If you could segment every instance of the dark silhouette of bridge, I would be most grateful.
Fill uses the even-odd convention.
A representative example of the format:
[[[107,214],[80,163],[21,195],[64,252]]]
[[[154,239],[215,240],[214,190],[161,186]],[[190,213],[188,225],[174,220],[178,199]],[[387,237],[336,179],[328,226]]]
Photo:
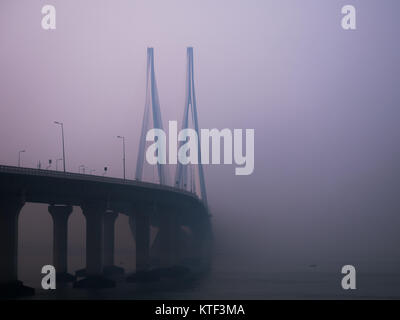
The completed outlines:
[[[193,178],[180,166],[176,175],[178,180],[172,186],[168,185],[164,168],[158,164],[159,183],[141,182],[144,157],[144,133],[148,128],[149,113],[153,114],[153,127],[162,129],[162,123],[155,77],[153,49],[149,47],[148,54],[147,82],[145,111],[135,180],[130,180],[65,172],[5,166],[0,166],[0,294],[13,296],[33,294],[33,289],[24,286],[18,279],[18,216],[26,202],[49,204],[48,209],[53,221],[53,263],[57,272],[57,281],[73,281],[76,288],[87,287],[92,288],[113,287],[116,283],[107,276],[116,273],[123,273],[123,269],[114,265],[114,224],[119,213],[129,216],[130,226],[136,242],[136,276],[132,279],[149,279],[149,270],[182,265],[189,262],[194,266],[205,269],[209,266],[211,249],[211,226],[205,191],[204,176],[200,165],[199,170],[201,192],[200,196],[187,190],[188,180]],[[86,268],[75,273],[83,278],[77,281],[75,276],[68,273],[67,267],[68,219],[73,210],[73,206],[80,206],[86,221]],[[190,110],[195,120],[195,130],[198,130],[193,74],[193,49],[188,47],[188,78],[183,127],[188,127],[187,115]],[[150,226],[157,227],[158,231],[154,242],[150,243]]]

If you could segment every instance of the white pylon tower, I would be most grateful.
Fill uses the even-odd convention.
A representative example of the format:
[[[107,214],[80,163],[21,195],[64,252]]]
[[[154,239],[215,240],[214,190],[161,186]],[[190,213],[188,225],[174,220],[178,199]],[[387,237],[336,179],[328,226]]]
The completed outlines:
[[[143,176],[143,167],[145,159],[146,139],[146,135],[149,129],[150,121],[152,116],[153,128],[158,129],[163,129],[157,85],[155,76],[154,65],[154,48],[147,48],[147,64],[146,87],[146,96],[144,113],[143,118],[141,134],[139,144],[139,149],[136,168],[136,172],[135,176],[136,180],[142,180]],[[165,169],[162,164],[158,163],[157,168],[158,176],[160,184],[167,184]]]
[[[184,112],[182,124],[182,129],[188,129],[190,121],[196,132],[198,137],[200,138],[198,122],[196,99],[195,91],[194,78],[193,47],[187,47],[187,65],[186,86],[186,90]],[[196,192],[195,172],[198,172],[198,181],[200,192],[200,197],[207,206],[207,199],[204,175],[203,168],[201,162],[201,148],[198,149],[198,158],[197,171],[192,167],[195,165],[184,165],[178,162],[175,178],[175,186],[179,188],[191,191]],[[181,141],[179,146],[180,148],[186,141]]]

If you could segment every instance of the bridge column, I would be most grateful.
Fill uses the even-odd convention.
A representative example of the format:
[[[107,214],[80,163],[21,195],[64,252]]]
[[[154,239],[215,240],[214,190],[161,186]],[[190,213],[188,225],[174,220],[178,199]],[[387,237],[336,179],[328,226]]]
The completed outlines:
[[[1,195],[0,198],[0,297],[9,297],[33,295],[34,293],[34,289],[24,286],[18,279],[18,217],[21,210],[25,203],[23,196],[9,195]]]
[[[105,275],[118,274],[124,274],[124,269],[120,267],[114,266],[114,258],[115,236],[115,222],[118,216],[118,213],[113,211],[109,211],[105,214],[104,221],[104,269],[103,271]]]
[[[56,268],[57,276],[56,275],[57,282],[71,282],[76,278],[67,272],[68,260],[68,221],[69,217],[73,210],[72,206],[63,206],[65,205],[58,206],[54,205],[50,205],[48,209],[53,221],[53,259],[54,267]]]
[[[160,208],[159,217],[160,221],[158,234],[160,246],[160,262],[161,266],[166,267],[176,265],[179,261],[179,254],[180,248],[179,244],[180,226],[178,222],[178,214],[171,208],[165,208]]]
[[[136,245],[136,271],[134,274],[127,277],[127,282],[150,281],[156,280],[159,278],[149,272],[150,264],[150,216],[155,206],[151,203],[142,203],[134,205],[129,217],[129,222],[133,237],[134,237]]]
[[[102,275],[103,271],[103,248],[104,240],[103,236],[104,226],[104,218],[106,211],[106,205],[100,201],[98,202],[94,202],[84,203],[82,206],[82,211],[86,219],[86,267],[85,274],[86,278],[79,281],[74,284],[74,287],[79,288],[109,288],[115,286],[115,282],[106,278]]]
[[[139,272],[148,270],[150,265],[150,221],[149,212],[139,211],[135,214],[135,218],[136,248],[136,272]]]
[[[211,264],[213,252],[213,236],[212,232],[211,223],[209,217],[204,217],[200,216],[192,221],[192,225],[190,227],[192,235],[191,248],[192,251],[190,255],[193,260],[197,262],[195,263],[200,265],[200,264],[204,267],[208,268]]]

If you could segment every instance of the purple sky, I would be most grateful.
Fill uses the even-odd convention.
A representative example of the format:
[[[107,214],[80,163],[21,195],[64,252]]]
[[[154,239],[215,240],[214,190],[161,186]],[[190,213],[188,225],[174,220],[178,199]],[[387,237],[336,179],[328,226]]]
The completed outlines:
[[[255,150],[255,171],[251,177],[234,176],[234,166],[205,166],[205,173],[210,205],[214,212],[217,235],[221,242],[238,244],[235,239],[244,239],[243,247],[252,247],[255,254],[280,259],[293,254],[308,260],[329,259],[396,259],[400,265],[398,246],[400,222],[399,184],[400,48],[398,39],[400,2],[396,1],[244,0],[211,0],[76,1],[27,1],[2,0],[0,6],[0,164],[16,165],[19,150],[26,149],[23,159],[23,166],[35,167],[38,161],[61,158],[60,130],[52,121],[64,121],[65,127],[67,170],[76,172],[81,164],[100,173],[104,165],[110,165],[110,176],[122,177],[121,142],[115,136],[124,134],[127,139],[127,169],[129,178],[133,178],[145,96],[146,47],[154,46],[157,78],[164,124],[169,120],[181,120],[184,101],[186,46],[194,46],[195,76],[200,128],[254,128],[256,133]],[[357,31],[344,31],[340,26],[341,6],[352,3],[357,9]],[[41,6],[52,3],[57,8],[57,31],[41,30]]]

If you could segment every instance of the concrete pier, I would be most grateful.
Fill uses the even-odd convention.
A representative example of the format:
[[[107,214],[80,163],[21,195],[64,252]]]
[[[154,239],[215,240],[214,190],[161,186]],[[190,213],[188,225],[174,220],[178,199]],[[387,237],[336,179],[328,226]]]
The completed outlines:
[[[140,205],[135,205],[130,214],[129,218],[129,222],[136,245],[136,272],[126,278],[128,282],[149,282],[158,280],[158,276],[154,276],[150,271],[150,217],[153,210],[154,212],[154,205],[151,203],[144,203]]]
[[[82,205],[82,211],[86,219],[86,267],[85,274],[86,278],[79,281],[73,285],[77,288],[107,288],[115,286],[115,282],[103,276],[103,251],[104,237],[103,239],[104,231],[104,217],[106,213],[106,205],[99,201],[95,202],[87,202]]]
[[[119,214],[114,211],[107,211],[104,217],[104,267],[103,272],[105,275],[120,274],[124,274],[124,269],[115,265],[114,257],[115,239],[115,223],[117,218]]]
[[[53,220],[53,262],[55,269],[56,267],[57,277],[56,275],[57,282],[70,282],[74,281],[75,277],[67,272],[68,264],[68,221],[69,217],[73,210],[72,206],[57,205],[51,205],[47,208]]]
[[[212,260],[213,250],[212,251],[213,243],[213,236],[210,221],[205,219],[196,219],[194,224],[191,227],[192,237],[191,248],[191,258],[204,266],[209,267]]]
[[[150,266],[150,223],[149,212],[139,211],[135,215],[135,223],[136,245],[136,272],[140,272],[148,270]]]
[[[167,267],[175,265],[179,262],[179,242],[180,226],[178,222],[178,216],[176,212],[170,208],[164,207],[165,208],[160,208],[159,217],[160,222],[158,234],[159,242],[161,247],[159,252],[160,256],[160,265],[163,267]]]
[[[18,219],[20,211],[26,202],[22,196],[12,195],[1,195],[0,200],[0,297],[12,297],[34,295],[34,289],[24,286],[18,279]]]

